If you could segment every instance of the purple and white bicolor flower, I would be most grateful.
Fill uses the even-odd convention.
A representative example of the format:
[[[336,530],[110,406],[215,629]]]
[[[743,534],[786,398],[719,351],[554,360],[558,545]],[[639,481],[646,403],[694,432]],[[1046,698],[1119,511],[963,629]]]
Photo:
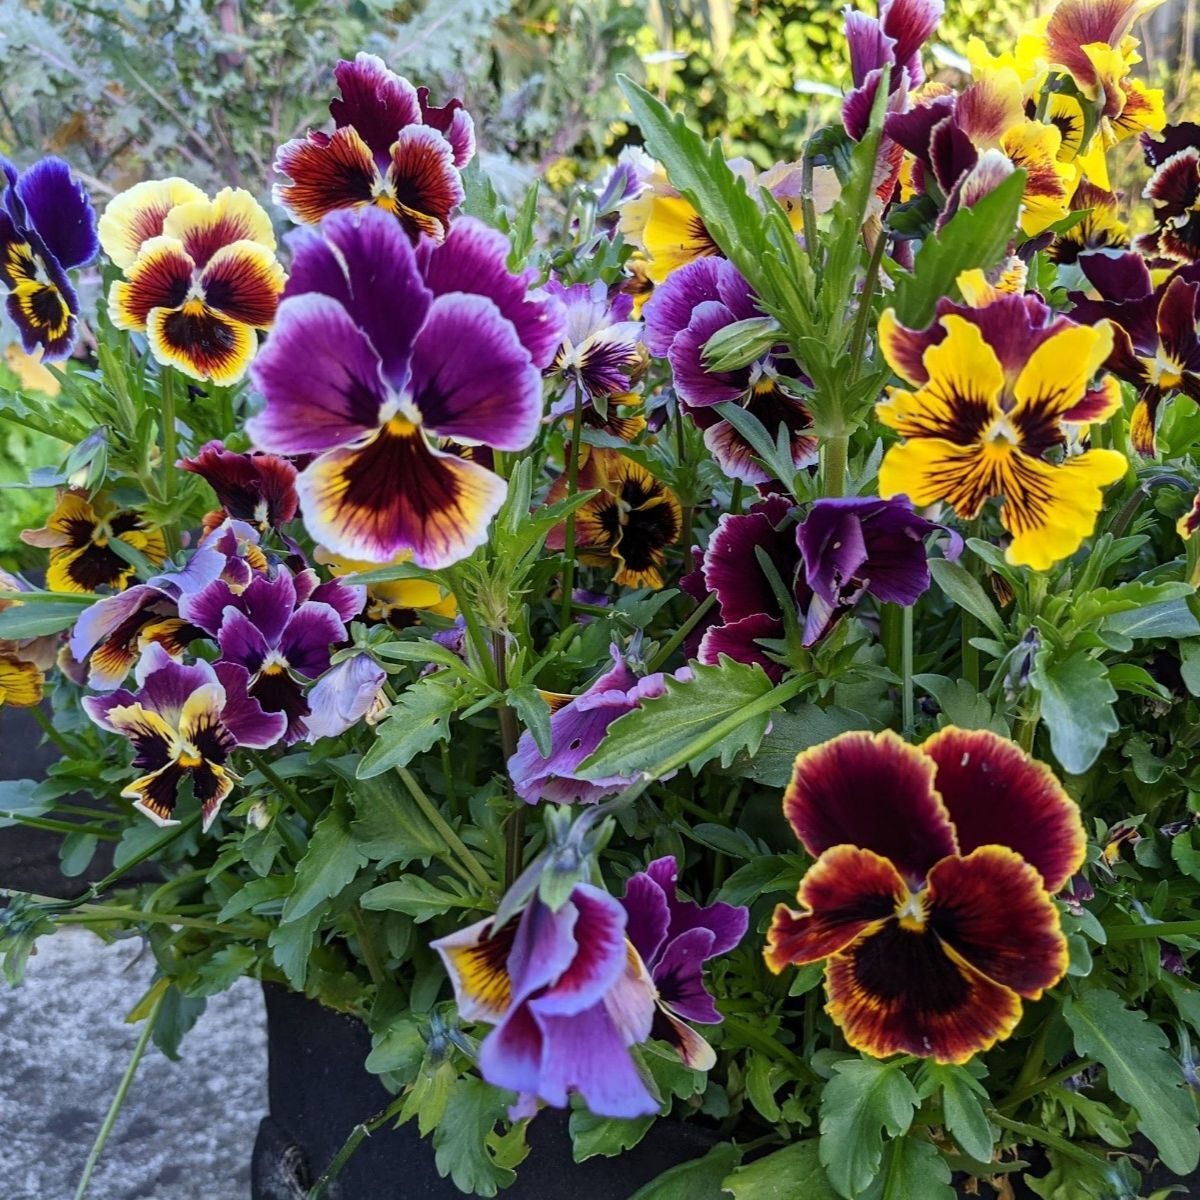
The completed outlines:
[[[83,708],[96,724],[128,739],[134,747],[133,766],[142,773],[120,793],[158,825],[178,824],[174,816],[180,785],[189,778],[203,815],[203,829],[207,832],[237,778],[227,764],[232,751],[240,746],[263,750],[275,744],[285,732],[286,720],[282,713],[267,713],[248,693],[249,676],[244,667],[234,663],[211,664],[201,661],[186,666],[174,660],[162,646],[152,642],[142,656],[135,674],[138,691],[118,690],[107,695],[84,697]]]
[[[307,696],[309,712],[305,719],[307,740],[311,743],[321,738],[338,736],[361,721],[377,705],[387,673],[369,654],[359,652],[336,664],[313,685]]]
[[[587,780],[578,775],[580,765],[598,748],[612,722],[640,706],[642,700],[663,695],[666,680],[662,672],[638,678],[618,646],[611,646],[613,665],[579,696],[551,697],[562,703],[550,717],[551,753],[543,757],[529,731],[523,732],[514,755],[507,762],[515,793],[530,805],[546,799],[557,803],[593,803],[630,785],[634,777],[618,774]],[[673,677],[682,680],[690,678],[691,670],[685,667],[675,672]]]

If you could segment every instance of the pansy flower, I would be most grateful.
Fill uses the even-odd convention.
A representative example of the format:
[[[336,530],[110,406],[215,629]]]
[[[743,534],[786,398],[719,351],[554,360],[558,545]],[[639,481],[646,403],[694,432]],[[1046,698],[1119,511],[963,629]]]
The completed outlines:
[[[391,72],[378,57],[361,51],[352,62],[341,60],[333,72],[341,95],[329,105],[336,127],[334,133],[309,132],[306,138],[290,141],[279,149],[274,168],[288,180],[275,186],[274,198],[300,224],[315,224],[334,210],[375,206],[394,216],[415,241],[421,233],[441,240],[448,230],[451,211],[465,198],[459,171],[475,153],[473,121],[457,99],[440,108],[428,105],[428,91]]]
[[[1096,186],[1085,178],[1080,180],[1072,194],[1069,206],[1072,213],[1085,213],[1082,219],[1065,231],[1056,235],[1048,251],[1049,257],[1055,262],[1061,264],[1075,263],[1083,253],[1095,250],[1119,250],[1129,245],[1129,228],[1119,216],[1117,194]]]
[[[826,960],[827,1010],[851,1046],[877,1058],[904,1052],[944,1063],[962,1063],[1012,1034],[1022,1015],[1022,1000],[1035,1000],[1064,976],[1069,958],[1053,894],[1064,886],[1084,860],[1086,843],[1078,809],[1046,766],[1029,758],[1015,744],[988,731],[945,728],[917,749],[891,733],[850,732],[798,755],[784,799],[784,812],[805,849],[816,859],[800,883],[798,911],[780,904],[767,936],[766,961],[771,970]]]
[[[511,451],[526,449],[536,435],[542,416],[542,374],[561,341],[562,311],[557,299],[529,295],[529,274],[512,275],[505,264],[509,247],[503,236],[468,218],[459,222],[441,245],[425,239],[415,250],[397,222],[374,208],[330,214],[318,230],[296,231],[293,272],[274,332],[254,365],[254,381],[266,398],[266,408],[247,423],[257,446],[279,454],[315,456],[296,481],[308,533],[335,555],[381,564],[409,551],[420,566],[437,568],[456,562],[486,540],[488,524],[506,495],[504,481],[490,470],[438,445],[449,440]]]
[[[20,640],[0,639],[0,706],[31,707],[39,703],[43,697],[44,675],[56,662],[58,638],[55,634]],[[18,577],[0,568],[0,592],[17,593],[31,590],[28,584]],[[0,598],[0,612],[24,602],[15,598]]]
[[[181,784],[187,779],[202,809],[204,830],[208,830],[237,779],[227,763],[237,746],[261,749],[271,746],[282,736],[286,722],[282,714],[265,712],[246,692],[247,676],[244,667],[231,663],[181,665],[159,645],[150,644],[135,673],[138,690],[134,693],[122,689],[101,697],[84,697],[83,708],[97,725],[127,738],[134,747],[133,767],[144,772],[120,793],[133,801],[136,809],[161,826],[179,823],[174,816]]]
[[[1095,299],[1074,292],[1072,318],[1086,322],[1110,321],[1114,331],[1113,346],[1105,366],[1115,375],[1137,389],[1138,400],[1130,422],[1130,438],[1137,452],[1149,457],[1156,453],[1156,429],[1161,405],[1166,398],[1181,392],[1200,404],[1200,336],[1196,330],[1200,314],[1200,266],[1181,268],[1156,287],[1145,262],[1133,252],[1115,255],[1098,253],[1081,256],[1078,266],[1101,298]]]
[[[296,468],[288,460],[275,455],[256,453],[238,453],[227,450],[220,441],[212,441],[203,446],[194,457],[182,459],[178,465],[183,469],[199,476],[213,489],[220,507],[204,517],[206,531],[219,527],[228,519],[245,522],[264,534],[292,521],[297,514],[299,501],[295,488]]]
[[[705,985],[702,964],[735,948],[744,937],[748,923],[748,909],[719,902],[705,907],[677,897],[678,862],[671,856],[656,860],[629,879],[621,903],[628,917],[627,938],[648,971],[655,990],[656,1007],[650,1037],[669,1043],[687,1066],[707,1072],[716,1062],[711,1046],[687,1022],[716,1025],[723,1019]]]
[[[257,350],[257,332],[271,327],[286,275],[275,257],[275,240],[268,215],[247,190],[224,188],[212,201],[203,195],[174,204],[161,217],[161,231],[140,242],[131,263],[109,293],[109,314],[116,327],[145,334],[155,358],[192,378],[225,386],[239,381]],[[130,198],[130,192],[116,197],[106,210],[101,232],[103,246],[113,261],[127,261],[133,240],[159,226],[163,204],[172,196],[188,193],[164,180]]]
[[[657,290],[645,308],[645,343],[653,355],[666,358],[671,365],[675,389],[688,414],[704,431],[705,443],[727,475],[753,485],[768,482],[771,476],[755,460],[753,448],[732,425],[713,410],[720,403],[738,403],[761,422],[773,441],[782,428],[788,432],[794,465],[799,469],[816,463],[818,442],[811,432],[811,416],[796,393],[797,366],[783,353],[772,350],[742,369],[718,372],[707,369],[703,347],[716,333],[740,320],[761,316],[753,290],[732,264],[725,260],[706,259],[682,268]]]
[[[87,194],[64,160],[56,157],[45,157],[21,173],[6,159],[0,156],[0,168],[3,172],[3,200],[0,206],[0,280],[7,292],[6,310],[19,332],[23,349],[29,355],[40,349],[43,361],[61,360],[69,354],[75,342],[80,302],[66,272],[89,264],[98,251],[95,211]]]
[[[613,298],[602,280],[565,286],[552,279],[544,290],[562,301],[565,317],[564,337],[544,375],[564,386],[561,397],[551,406],[550,415],[557,418],[573,413],[579,393],[583,423],[630,442],[646,427],[645,419],[639,415],[619,415],[617,406],[636,407],[641,400],[629,391],[643,371],[646,359],[641,343],[641,322],[631,319],[634,298],[620,292]]]
[[[656,1012],[655,987],[643,962],[627,941],[627,916],[622,904],[597,887],[580,883],[557,911],[535,898],[520,916],[497,930],[491,917],[433,943],[451,976],[461,1020],[495,1025],[480,1046],[478,1063],[483,1078],[494,1086],[519,1093],[512,1117],[533,1115],[538,1101],[563,1108],[576,1093],[596,1116],[631,1118],[653,1114],[660,1106],[631,1056],[630,1048],[650,1037]]]
[[[332,667],[312,686],[307,697],[308,713],[305,719],[307,740],[311,743],[321,738],[338,736],[387,704],[383,691],[387,676],[383,668],[368,654],[361,653],[350,656]]]
[[[94,503],[81,493],[66,490],[60,494],[55,509],[42,529],[23,531],[21,538],[26,544],[49,549],[49,564],[46,577],[47,588],[52,591],[94,593],[105,587],[118,592],[127,585],[135,573],[135,565],[112,548],[111,543],[117,539],[140,554],[154,566],[161,564],[167,555],[161,530],[148,528],[142,515],[133,510],[112,510],[99,500]]]
[[[612,722],[639,707],[643,699],[661,696],[666,688],[662,672],[638,677],[617,645],[611,646],[613,665],[578,696],[555,696],[550,723],[551,753],[543,756],[529,730],[524,731],[507,766],[516,794],[529,804],[544,800],[560,803],[594,803],[632,784],[633,777],[619,774],[596,779],[581,778],[578,767],[600,746]],[[689,668],[682,668],[673,676],[678,679],[690,678]]]
[[[458,613],[457,600],[453,593],[447,592],[434,580],[422,578],[401,579],[366,584],[367,600],[363,615],[374,621],[383,621],[398,629],[408,628],[418,623],[424,613],[453,619]],[[316,561],[328,567],[335,576],[379,570],[378,564],[331,555],[324,547],[318,546],[314,554]],[[399,566],[412,560],[412,553],[406,551],[384,566]]]
[[[1134,247],[1149,259],[1161,258],[1186,263],[1200,261],[1200,124],[1190,122],[1166,127],[1159,140],[1143,134],[1141,141],[1147,165],[1154,169],[1142,195],[1151,202],[1155,224],[1154,230],[1137,238]]]
[[[1102,502],[1101,488],[1124,475],[1127,465],[1121,453],[1103,448],[1063,454],[1073,425],[1106,419],[1120,402],[1116,386],[1090,386],[1113,346],[1113,332],[1105,321],[1088,328],[1054,316],[1036,297],[999,295],[977,309],[941,302],[937,321],[926,331],[907,330],[888,309],[880,320],[880,345],[890,366],[914,391],[895,387],[876,409],[880,419],[905,439],[887,450],[879,471],[880,494],[886,497],[906,494],[918,508],[943,500],[965,521],[977,517],[989,499],[1002,498],[1001,521],[1013,538],[1005,553],[1009,562],[1042,570],[1073,553],[1092,530]]]

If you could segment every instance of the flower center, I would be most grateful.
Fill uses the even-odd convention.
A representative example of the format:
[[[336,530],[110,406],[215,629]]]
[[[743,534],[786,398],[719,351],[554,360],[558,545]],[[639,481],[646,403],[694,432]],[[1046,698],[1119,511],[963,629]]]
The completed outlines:
[[[996,418],[985,432],[982,440],[987,444],[995,446],[1019,446],[1021,441],[1020,435],[1006,413]]]
[[[927,915],[924,897],[921,892],[909,893],[902,905],[897,906],[895,914],[902,929],[917,932],[923,931],[927,921]]]

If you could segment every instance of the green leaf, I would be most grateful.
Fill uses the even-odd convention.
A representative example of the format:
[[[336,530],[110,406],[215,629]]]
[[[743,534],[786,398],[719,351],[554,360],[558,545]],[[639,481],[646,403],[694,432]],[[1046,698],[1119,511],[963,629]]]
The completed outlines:
[[[972,614],[996,637],[1003,639],[1006,632],[1004,623],[982,586],[961,563],[940,558],[931,558],[928,564],[933,578],[944,593],[959,607]]]
[[[1106,628],[1132,638],[1185,638],[1200,635],[1200,623],[1184,598],[1178,598],[1111,615],[1105,623]]]
[[[964,679],[953,679],[935,674],[918,674],[913,676],[914,683],[934,697],[941,710],[941,722],[964,729],[989,729],[1007,738],[1009,731],[1003,717],[993,713],[991,705],[986,696]]]
[[[722,1186],[722,1181],[739,1162],[740,1150],[730,1143],[722,1143],[715,1146],[701,1157],[671,1168],[635,1192],[628,1200],[724,1200],[728,1194]]]
[[[1104,664],[1080,650],[1064,660],[1054,661],[1051,647],[1045,647],[1037,655],[1029,681],[1041,696],[1041,718],[1049,729],[1053,753],[1065,771],[1071,774],[1081,774],[1093,764],[1112,733],[1117,731],[1119,724],[1113,707],[1118,695],[1108,679]]]
[[[83,832],[76,832],[65,835],[59,847],[60,867],[62,874],[70,878],[77,877],[85,871],[93,859],[98,842],[95,835]]]
[[[595,1156],[615,1157],[637,1145],[643,1138],[655,1121],[654,1115],[633,1119],[622,1119],[597,1116],[584,1108],[571,1112],[569,1123],[573,1160],[579,1164]]]
[[[341,803],[334,803],[327,808],[313,828],[306,853],[297,866],[294,885],[282,911],[281,922],[285,924],[306,916],[326,900],[338,894],[367,862],[352,834],[347,812]]]
[[[781,335],[778,323],[771,317],[764,316],[747,318],[723,327],[710,337],[702,350],[706,370],[713,372],[723,372],[738,369],[756,361],[779,341]]]
[[[826,1176],[816,1139],[806,1139],[791,1144],[751,1163],[739,1167],[726,1177],[722,1184],[723,1190],[739,1200],[835,1200],[836,1194]]]
[[[0,640],[20,640],[55,634],[73,625],[83,610],[79,604],[55,602],[31,604],[22,602],[0,611]]]
[[[190,996],[207,997],[226,991],[240,978],[248,973],[258,957],[258,953],[251,945],[231,944],[216,951],[197,968],[196,982],[186,990]]]
[[[401,693],[383,721],[376,727],[374,742],[358,766],[358,778],[368,779],[397,767],[407,766],[410,761],[449,736],[449,718],[459,703],[459,690],[431,676],[414,683]]]
[[[544,698],[533,684],[524,684],[508,690],[507,699],[511,707],[515,709],[521,721],[529,731],[540,754],[544,757],[550,757],[551,751],[550,711]]]
[[[419,876],[411,875],[400,880],[384,883],[365,892],[360,899],[361,906],[365,909],[376,911],[398,911],[413,917],[416,922],[420,923],[442,914],[454,907],[469,907],[471,903],[454,894],[441,890]]]
[[[822,743],[842,733],[868,727],[871,723],[863,715],[850,709],[833,706],[823,708],[815,704],[803,703],[790,710],[773,714],[769,731],[765,734],[757,751],[744,768],[736,767],[757,782],[770,787],[783,787],[789,782],[796,756],[803,750]]]
[[[493,1148],[497,1139],[494,1130],[512,1099],[512,1094],[495,1088],[474,1076],[464,1076],[457,1081],[446,1104],[445,1112],[434,1133],[435,1159],[438,1172],[443,1177],[449,1176],[460,1192],[486,1197],[495,1196],[500,1188],[509,1186],[516,1177],[512,1170],[498,1166],[493,1157]]]
[[[262,878],[252,880],[242,885],[228,900],[218,914],[217,922],[226,922],[261,904],[281,904],[293,885],[293,880],[290,876],[276,875],[269,875]]]
[[[862,1192],[879,1173],[884,1146],[883,1133],[892,1138],[902,1138],[911,1124],[913,1113],[919,1102],[915,1088],[899,1066],[872,1060],[850,1060],[834,1064],[835,1076],[825,1085],[820,1104],[820,1158],[830,1182],[840,1195],[851,1198]]]
[[[973,268],[987,269],[998,263],[1007,251],[1016,227],[1025,184],[1025,171],[1017,170],[992,191],[967,208],[960,208],[939,233],[925,240],[915,258],[912,273],[902,272],[897,276],[892,303],[899,321],[912,328],[923,328],[933,320],[938,299],[957,296],[956,279],[961,272]]]
[[[1076,1051],[1082,1056],[1096,1059],[1105,1067],[1108,1082],[1113,1091],[1138,1112],[1138,1129],[1155,1145],[1165,1165],[1176,1174],[1189,1175],[1200,1160],[1200,1132],[1197,1128],[1197,1108],[1178,1061],[1171,1055],[1167,1036],[1141,1012],[1126,1008],[1118,995],[1105,989],[1093,989],[1066,1001],[1062,1012],[1073,1033]]]
[[[759,665],[740,664],[722,655],[719,665],[692,664],[693,678],[683,682],[667,676],[663,695],[643,700],[640,707],[615,721],[598,748],[579,766],[580,773],[586,780],[612,775],[639,775],[687,748],[696,738],[770,692],[773,684]],[[688,766],[693,771],[717,756],[726,767],[742,749],[754,755],[770,721],[769,711],[754,716],[689,761]]]
[[[995,1137],[993,1131],[986,1118],[982,1102],[988,1099],[987,1089],[966,1067],[949,1064],[931,1063],[926,1068],[931,1082],[938,1084],[942,1090],[945,1124],[962,1152],[977,1161],[985,1163],[991,1161]]]
[[[2,815],[8,813],[24,816],[36,816],[41,815],[53,809],[55,801],[53,796],[37,795],[38,781],[31,779],[19,779],[17,780],[0,780],[0,830],[15,824],[20,824],[20,820]]]
[[[427,1047],[425,1038],[422,1034],[419,1020],[412,1013],[401,1013],[383,1033],[375,1038],[373,1047],[364,1064],[367,1070],[374,1074],[398,1074],[410,1082],[423,1061]]]
[[[197,1022],[206,1009],[206,1000],[201,997],[190,997],[183,994],[175,984],[171,983],[165,990],[151,1039],[167,1058],[173,1061],[179,1061],[179,1047],[183,1038]]]
[[[359,781],[350,792],[356,816],[349,827],[360,851],[381,869],[396,863],[403,864],[418,860],[426,863],[444,850],[441,837],[421,812],[407,790],[400,787],[396,776],[385,779],[381,778]]]
[[[281,924],[271,931],[268,937],[268,945],[272,952],[272,958],[294,990],[302,991],[307,977],[309,960],[317,930],[325,915],[326,905],[322,904],[287,924]]]
[[[954,1200],[957,1195],[951,1185],[951,1169],[933,1144],[921,1137],[903,1137],[892,1141],[887,1146],[882,1170],[869,1187],[861,1193],[861,1200]]]

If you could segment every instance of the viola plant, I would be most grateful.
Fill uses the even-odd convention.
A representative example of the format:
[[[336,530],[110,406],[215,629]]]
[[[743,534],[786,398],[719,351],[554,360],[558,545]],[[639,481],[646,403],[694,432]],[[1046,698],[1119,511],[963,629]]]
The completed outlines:
[[[846,16],[846,90],[839,118],[775,165],[730,159],[627,79],[631,148],[595,178],[505,204],[475,154],[474,118],[365,53],[333,67],[332,124],[278,147],[273,208],[244,185],[207,194],[183,178],[148,179],[112,197],[99,220],[77,178],[56,158],[8,169],[0,232],[10,313],[61,389],[54,403],[29,391],[0,398],[0,417],[62,440],[62,464],[32,474],[50,517],[23,535],[29,578],[0,574],[0,705],[27,708],[61,755],[45,777],[3,785],[0,818],[63,836],[61,894],[2,891],[0,950],[15,985],[38,938],[75,923],[147,938],[157,978],[135,1011],[171,1055],[204,1000],[245,974],[362,1021],[373,1045],[365,1064],[392,1096],[369,1128],[413,1121],[457,1191],[489,1197],[539,1169],[530,1124],[559,1122],[586,1182],[644,1139],[689,1138],[666,1176],[629,1178],[639,1200],[706,1195],[942,1200],[1023,1186],[1048,1200],[1136,1197],[1197,1169],[1195,954],[1200,933],[1197,730],[1200,726],[1200,360],[1196,124],[1172,123],[1138,67],[1139,2],[1064,0],[1002,48],[971,44],[969,79],[932,66],[940,3],[896,0]],[[313,1167],[312,1200],[326,1197],[363,1130],[346,1127],[346,1152]],[[1123,195],[1112,149],[1133,161],[1140,143],[1143,196]],[[74,290],[100,244],[102,287]],[[99,843],[113,843],[112,871],[89,866]]]

